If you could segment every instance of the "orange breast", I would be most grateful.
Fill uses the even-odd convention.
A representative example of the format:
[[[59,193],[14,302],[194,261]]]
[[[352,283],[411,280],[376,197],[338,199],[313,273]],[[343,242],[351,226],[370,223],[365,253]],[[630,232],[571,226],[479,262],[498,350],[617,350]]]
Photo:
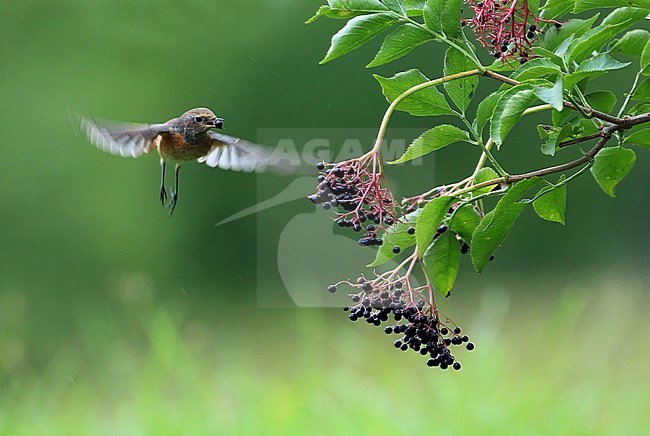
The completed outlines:
[[[156,143],[160,156],[166,161],[181,161],[179,162],[195,160],[203,156],[209,152],[212,146],[212,141],[208,135],[200,145],[193,145],[184,140],[182,135],[175,133],[162,133]]]

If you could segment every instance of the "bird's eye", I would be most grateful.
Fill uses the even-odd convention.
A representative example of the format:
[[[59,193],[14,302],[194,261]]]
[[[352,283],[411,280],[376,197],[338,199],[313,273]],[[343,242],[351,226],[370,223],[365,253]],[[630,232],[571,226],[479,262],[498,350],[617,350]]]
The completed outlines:
[[[194,119],[195,122],[198,123],[202,123],[203,121],[203,117],[200,116],[196,116]]]

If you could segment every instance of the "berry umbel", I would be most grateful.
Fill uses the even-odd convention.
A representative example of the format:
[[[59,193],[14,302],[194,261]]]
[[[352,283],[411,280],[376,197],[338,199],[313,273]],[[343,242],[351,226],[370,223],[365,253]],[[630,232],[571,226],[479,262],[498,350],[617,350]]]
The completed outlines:
[[[361,320],[378,327],[387,324],[383,329],[386,334],[399,336],[392,344],[397,349],[403,351],[411,350],[427,358],[426,364],[431,367],[460,369],[460,365],[451,351],[451,346],[457,346],[469,341],[469,336],[460,334],[462,330],[448,318],[440,314],[433,301],[430,286],[413,286],[410,277],[397,275],[394,270],[371,279],[361,275],[355,282],[347,281],[339,282],[352,288],[351,298],[353,306],[344,308],[352,322]],[[474,348],[473,344],[467,342],[466,349],[470,351]]]
[[[377,232],[391,226],[397,222],[402,210],[396,203],[383,175],[380,171],[380,165],[377,160],[377,156],[373,154],[361,158],[335,163],[320,162],[316,166],[319,172],[316,193],[307,197],[311,202],[322,206],[324,210],[336,210],[334,219],[339,227],[352,229],[356,232],[364,234],[359,238],[358,243],[363,246],[380,246],[384,243],[383,239],[377,236]]]
[[[469,24],[481,45],[487,49],[496,58],[506,62],[517,60],[522,64],[533,58],[532,47],[540,30],[540,22],[545,23],[549,22],[534,15],[530,8],[527,0],[469,0],[468,3],[474,14],[473,18],[462,23]],[[554,21],[549,21],[557,26],[561,24]]]

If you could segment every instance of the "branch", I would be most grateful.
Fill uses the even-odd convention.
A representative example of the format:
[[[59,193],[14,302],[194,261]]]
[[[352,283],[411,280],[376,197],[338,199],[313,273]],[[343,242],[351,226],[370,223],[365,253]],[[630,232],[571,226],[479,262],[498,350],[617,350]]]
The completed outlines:
[[[507,177],[501,177],[483,182],[467,188],[451,193],[451,195],[457,196],[463,194],[485,187],[496,185],[502,183],[512,184],[527,179],[549,175],[554,173],[566,171],[587,163],[591,162],[596,155],[607,143],[615,132],[628,129],[643,123],[650,122],[650,112],[630,117],[625,117],[620,119],[620,124],[610,124],[604,127],[599,134],[600,138],[593,148],[589,150],[586,154],[575,160],[559,165],[545,168],[531,172],[513,175]]]
[[[591,140],[602,136],[602,132],[598,132],[593,134],[582,137],[564,141],[558,144],[557,145],[558,148],[562,148]]]
[[[514,183],[526,179],[534,177],[539,177],[571,169],[591,161],[595,156],[606,144],[615,132],[628,129],[639,124],[645,123],[650,121],[650,113],[646,113],[635,116],[620,118],[620,124],[610,124],[604,127],[599,134],[600,138],[593,148],[588,151],[585,155],[573,161],[564,164],[546,168],[532,172],[509,176],[506,183]]]

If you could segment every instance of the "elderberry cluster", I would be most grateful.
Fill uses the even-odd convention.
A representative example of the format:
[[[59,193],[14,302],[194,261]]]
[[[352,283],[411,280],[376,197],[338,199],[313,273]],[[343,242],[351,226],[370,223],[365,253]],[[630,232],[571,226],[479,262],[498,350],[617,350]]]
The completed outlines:
[[[450,367],[460,371],[461,365],[450,351],[450,347],[465,344],[465,348],[471,351],[475,348],[468,335],[461,335],[461,329],[449,320],[445,322],[441,321],[436,310],[419,295],[418,288],[412,289],[404,278],[392,280],[380,276],[370,281],[361,276],[355,283],[343,282],[360,291],[351,295],[353,306],[343,308],[349,312],[349,320],[354,321],[364,319],[367,323],[378,327],[389,321],[391,315],[394,322],[384,328],[384,333],[400,335],[398,339],[394,342],[394,346],[403,351],[411,350],[427,357],[427,366],[445,369]],[[337,284],[328,286],[328,292],[337,292]]]
[[[530,45],[535,40],[537,25],[530,25],[524,38],[517,36],[511,39],[506,38],[499,41],[496,37],[491,40],[492,47],[491,54],[497,59],[505,59],[519,56],[519,62],[522,64],[526,63],[532,55],[530,51]]]
[[[307,197],[311,202],[322,206],[324,210],[338,209],[335,219],[338,226],[344,228],[351,228],[356,232],[363,231],[364,236],[359,239],[359,244],[363,246],[379,246],[383,244],[383,240],[377,237],[377,231],[392,225],[396,222],[396,210],[390,190],[384,186],[385,182],[383,176],[373,171],[365,162],[356,159],[333,164],[321,162],[316,166],[319,171],[317,189],[316,193]]]
[[[479,41],[495,58],[501,59],[505,62],[516,57],[522,65],[534,56],[531,51],[532,45],[537,36],[539,18],[533,15],[526,2],[512,2],[512,0],[485,0],[481,1],[470,1],[469,3],[474,12],[474,17],[469,21]]]
[[[470,351],[474,349],[474,344],[469,341],[469,336],[461,334],[461,328],[456,326],[451,330],[442,323],[437,316],[420,313],[414,308],[408,308],[395,314],[397,322],[399,313],[409,322],[386,327],[384,330],[386,334],[393,334],[402,335],[394,343],[395,347],[403,351],[410,349],[424,356],[428,356],[427,363],[428,367],[438,367],[443,370],[451,367],[456,370],[461,370],[461,365],[450,351],[451,344],[456,346],[466,343],[465,347]]]

